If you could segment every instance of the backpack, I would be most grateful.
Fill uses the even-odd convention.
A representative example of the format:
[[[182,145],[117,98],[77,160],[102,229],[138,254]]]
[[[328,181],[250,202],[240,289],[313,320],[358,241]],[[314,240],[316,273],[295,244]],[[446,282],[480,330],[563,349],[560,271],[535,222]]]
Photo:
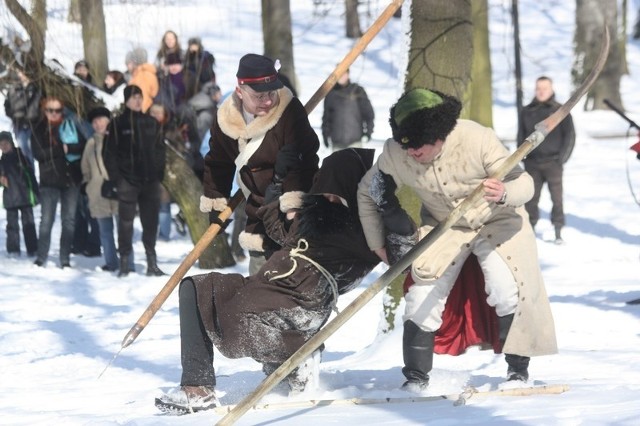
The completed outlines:
[[[60,140],[66,144],[75,144],[79,143],[78,133],[75,125],[72,120],[66,118],[60,126],[59,131]],[[69,162],[77,161],[81,158],[80,154],[67,153],[66,157]]]

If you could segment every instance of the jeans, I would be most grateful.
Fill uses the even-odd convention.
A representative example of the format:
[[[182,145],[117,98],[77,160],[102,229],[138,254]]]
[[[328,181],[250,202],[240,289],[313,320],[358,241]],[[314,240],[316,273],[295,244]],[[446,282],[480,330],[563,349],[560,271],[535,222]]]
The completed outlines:
[[[18,128],[13,130],[16,136],[17,145],[21,150],[24,155],[28,160],[32,168],[34,167],[34,159],[31,147],[31,129],[28,127],[24,128]]]
[[[36,260],[45,265],[48,257],[51,241],[51,232],[53,227],[58,201],[60,201],[61,207],[61,228],[59,256],[61,266],[69,263],[75,225],[75,217],[78,197],[80,193],[78,185],[65,188],[59,188],[44,186],[40,186],[41,218],[39,229],[39,234],[37,256]]]
[[[159,217],[159,235],[160,239],[166,241],[170,240],[171,230],[172,225],[171,210],[171,202],[163,202],[160,204]]]
[[[20,253],[20,232],[19,215],[21,218],[23,235],[27,253],[31,255],[35,254],[37,250],[37,239],[33,211],[32,207],[29,206],[25,207],[7,209],[6,216],[7,220],[6,231],[7,235],[6,244],[7,253]]]
[[[100,233],[100,239],[103,250],[103,254],[106,266],[113,270],[117,270],[119,267],[119,259],[116,247],[114,235],[114,216],[102,218],[97,219]],[[129,262],[130,268],[134,268],[134,260],[133,251],[131,251],[129,255]]]

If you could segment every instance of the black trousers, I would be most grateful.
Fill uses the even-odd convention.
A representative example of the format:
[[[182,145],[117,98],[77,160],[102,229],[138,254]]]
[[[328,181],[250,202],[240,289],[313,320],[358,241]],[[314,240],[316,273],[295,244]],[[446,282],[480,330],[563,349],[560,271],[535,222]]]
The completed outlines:
[[[155,246],[156,242],[159,218],[160,202],[160,183],[156,181],[139,185],[133,185],[122,179],[118,184],[119,209],[118,232],[118,241],[119,253],[121,258],[127,258],[132,251],[132,243],[134,228],[134,220],[138,209],[142,228],[142,240],[146,254],[155,254]]]
[[[6,248],[8,253],[20,253],[20,228],[19,219],[21,219],[24,240],[26,250],[29,255],[35,255],[37,251],[37,238],[33,210],[31,206],[17,208],[8,208],[6,214],[7,221],[6,230],[7,237],[6,242]]]
[[[216,383],[215,372],[213,365],[213,345],[202,323],[197,307],[195,285],[191,278],[186,278],[180,283],[179,294],[179,306],[182,374],[181,381],[181,386],[205,386],[214,387]]]
[[[563,166],[561,162],[557,160],[552,160],[541,162],[530,160],[524,162],[525,170],[532,176],[534,183],[534,194],[531,200],[525,204],[525,209],[529,215],[530,223],[535,227],[540,217],[538,206],[543,186],[546,182],[550,193],[552,204],[551,216],[550,219],[555,228],[562,228],[565,224],[565,217],[563,207]]]

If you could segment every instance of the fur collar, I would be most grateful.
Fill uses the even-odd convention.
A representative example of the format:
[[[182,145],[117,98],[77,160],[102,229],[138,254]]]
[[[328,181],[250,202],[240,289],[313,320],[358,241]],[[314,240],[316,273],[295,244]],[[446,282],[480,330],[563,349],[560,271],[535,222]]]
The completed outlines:
[[[242,152],[250,139],[262,136],[276,125],[287,107],[293,98],[292,92],[288,88],[284,87],[278,90],[279,98],[279,103],[276,107],[272,109],[268,115],[255,118],[252,122],[247,125],[244,119],[242,110],[241,101],[235,92],[225,100],[218,110],[217,117],[221,130],[230,138],[238,140],[239,150]]]

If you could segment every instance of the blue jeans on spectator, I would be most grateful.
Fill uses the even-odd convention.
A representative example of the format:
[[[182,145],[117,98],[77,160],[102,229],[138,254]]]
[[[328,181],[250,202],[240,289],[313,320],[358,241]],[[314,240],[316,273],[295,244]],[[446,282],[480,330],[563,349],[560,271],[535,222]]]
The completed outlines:
[[[31,147],[31,135],[32,133],[30,127],[22,127],[18,128],[13,129],[16,136],[17,145],[21,150],[24,155],[28,160],[32,168],[34,167],[34,159]]]
[[[158,225],[159,233],[159,238],[164,241],[169,241],[170,239],[172,223],[171,212],[171,202],[161,202],[160,206],[159,215],[159,227]]]
[[[59,256],[61,266],[69,264],[75,225],[75,219],[78,197],[80,193],[79,186],[73,186],[65,188],[61,188],[42,186],[40,188],[41,218],[39,229],[38,247],[36,263],[46,264],[48,257],[51,241],[51,232],[53,227],[58,201],[60,201],[61,207],[61,230]]]
[[[103,255],[105,260],[105,266],[107,266],[108,270],[115,271],[119,269],[119,259],[114,236],[114,218],[117,222],[117,217],[111,216],[110,217],[100,218],[97,219],[100,233],[100,239],[103,251]],[[134,261],[133,251],[131,251],[129,255],[129,266],[133,271]]]

